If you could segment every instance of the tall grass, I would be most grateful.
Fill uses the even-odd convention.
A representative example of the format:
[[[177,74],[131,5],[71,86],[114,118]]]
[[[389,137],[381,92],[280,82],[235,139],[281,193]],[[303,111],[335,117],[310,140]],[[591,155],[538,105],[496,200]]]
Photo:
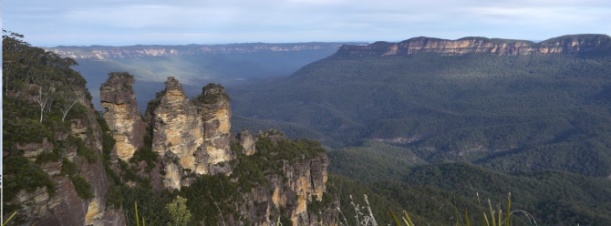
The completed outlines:
[[[478,203],[477,210],[479,215],[479,222],[486,226],[513,226],[513,218],[519,214],[525,217],[531,225],[537,225],[537,222],[531,214],[523,210],[512,210],[511,193],[507,195],[505,210],[501,204],[493,205],[491,200],[487,198],[487,206],[484,208],[478,193],[477,198]],[[358,226],[378,225],[374,217],[365,194],[365,200],[366,206],[362,207],[359,205],[354,203],[351,195],[350,197],[352,206],[354,207],[357,214],[355,216]],[[396,226],[414,226],[416,225],[407,211],[403,210],[402,214],[398,216],[392,211],[390,211],[393,221]],[[465,209],[464,215],[460,215],[457,207],[454,207],[458,216],[457,215],[455,226],[471,226],[473,221],[477,221],[478,219],[472,219],[471,215],[467,209]],[[347,221],[344,216],[344,221],[345,225],[349,225]],[[367,214],[360,211],[362,210],[368,210]],[[343,216],[340,209],[339,213]]]
[[[5,226],[9,224],[12,219],[17,213],[18,212],[15,212],[9,216],[2,224],[2,226]]]

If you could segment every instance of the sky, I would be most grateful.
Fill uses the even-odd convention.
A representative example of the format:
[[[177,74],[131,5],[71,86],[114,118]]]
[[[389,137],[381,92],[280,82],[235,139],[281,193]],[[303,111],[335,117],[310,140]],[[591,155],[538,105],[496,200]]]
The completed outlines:
[[[142,44],[161,44],[165,45],[246,43],[257,42],[280,43],[322,41],[326,42],[365,41],[400,41],[418,36],[456,39],[467,36],[480,36],[492,38],[506,38],[539,41],[563,35],[588,33],[611,34],[611,1],[607,0],[384,0],[52,0],[2,0],[2,29],[24,34],[25,41],[35,46],[48,47],[63,45],[105,45],[120,46]]]

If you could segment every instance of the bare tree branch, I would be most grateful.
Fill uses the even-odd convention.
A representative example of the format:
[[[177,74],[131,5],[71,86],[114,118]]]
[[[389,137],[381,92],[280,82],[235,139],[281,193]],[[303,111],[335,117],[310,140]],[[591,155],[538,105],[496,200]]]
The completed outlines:
[[[61,104],[60,109],[62,113],[62,122],[64,122],[66,117],[70,111],[78,101],[78,100],[77,96],[73,95],[68,95],[70,96],[66,96],[64,101]]]

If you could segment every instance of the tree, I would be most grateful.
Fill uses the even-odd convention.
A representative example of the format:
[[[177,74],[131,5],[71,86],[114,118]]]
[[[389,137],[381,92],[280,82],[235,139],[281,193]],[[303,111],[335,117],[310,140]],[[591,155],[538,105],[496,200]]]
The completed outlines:
[[[78,97],[74,96],[69,96],[61,103],[60,108],[60,109],[62,113],[62,122],[64,122],[66,117],[67,116],[69,112],[78,101]]]
[[[34,97],[34,101],[39,105],[40,109],[40,121],[38,122],[42,123],[43,119],[43,114],[45,109],[49,104],[51,100],[50,95],[54,90],[54,88],[52,87],[45,89],[44,90],[42,86],[40,86],[38,91],[38,95]]]
[[[170,203],[166,205],[166,208],[172,217],[174,221],[174,226],[184,226],[188,225],[191,220],[191,214],[187,207],[186,203],[187,199],[180,196],[176,196],[178,197],[175,199]]]

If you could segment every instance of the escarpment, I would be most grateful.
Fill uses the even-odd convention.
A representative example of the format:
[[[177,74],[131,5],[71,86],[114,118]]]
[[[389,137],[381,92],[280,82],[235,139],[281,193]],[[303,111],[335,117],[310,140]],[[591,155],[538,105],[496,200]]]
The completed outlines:
[[[3,70],[3,115],[3,214],[4,219],[15,213],[9,225],[126,225],[122,212],[105,208],[111,182],[103,166],[103,133],[98,122],[98,116],[91,102],[91,97],[85,87],[85,80],[70,68],[75,62],[42,50],[10,37],[3,37],[3,63],[26,71]],[[37,107],[36,114],[32,114],[33,107]]]
[[[115,149],[113,153],[116,157],[124,161],[131,159],[137,149],[141,148],[145,145],[143,139],[146,126],[137,107],[136,98],[132,87],[135,80],[132,76],[127,73],[110,73],[107,81],[101,86],[100,91],[101,105],[106,111],[103,116],[111,130],[115,142]]]
[[[604,35],[568,35],[546,40],[539,43],[523,40],[497,39],[492,39],[480,37],[467,37],[455,40],[442,39],[425,37],[416,37],[398,43],[378,42],[365,46],[342,46],[337,54],[352,55],[371,55],[378,56],[409,55],[425,53],[434,53],[453,56],[474,53],[485,53],[497,55],[506,55],[515,56],[533,54],[566,54],[595,53],[611,48],[611,37]]]
[[[323,195],[326,190],[328,158],[324,150],[317,142],[303,140],[291,141],[286,139],[275,131],[266,132],[253,136],[246,131],[242,131],[237,139],[242,147],[248,147],[252,138],[257,147],[249,151],[243,150],[244,152],[238,160],[239,162],[232,177],[239,183],[246,185],[240,188],[245,190],[245,195],[241,196],[244,201],[238,203],[238,215],[243,221],[239,224],[265,225],[274,224],[275,220],[281,219],[283,224],[290,223],[294,225],[314,225],[322,222],[326,225],[337,225],[335,209],[339,203],[334,203],[332,198]],[[312,202],[325,203],[322,209],[317,209],[312,206]],[[266,167],[265,168],[249,167],[254,161]],[[238,219],[229,218],[230,222]]]

